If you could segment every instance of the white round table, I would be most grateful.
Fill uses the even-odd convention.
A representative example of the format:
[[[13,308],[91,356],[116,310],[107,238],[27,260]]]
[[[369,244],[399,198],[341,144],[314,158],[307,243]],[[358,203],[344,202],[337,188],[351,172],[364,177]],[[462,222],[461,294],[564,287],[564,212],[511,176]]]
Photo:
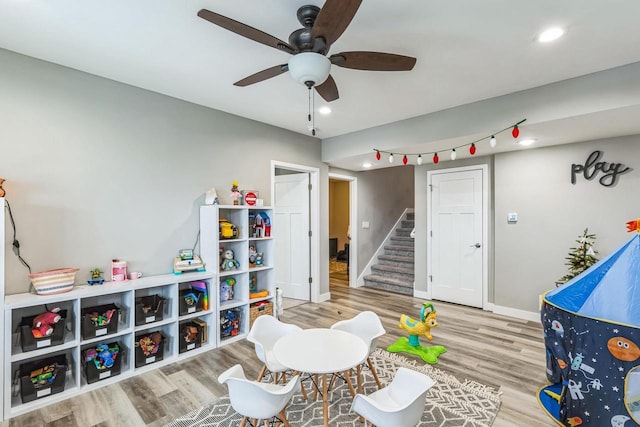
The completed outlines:
[[[322,394],[324,415],[324,425],[328,427],[327,374],[338,373],[343,373],[352,395],[356,394],[350,379],[349,370],[365,361],[368,355],[369,347],[362,339],[350,333],[334,329],[306,329],[280,338],[273,347],[273,355],[281,364],[297,372],[322,375],[323,390]]]

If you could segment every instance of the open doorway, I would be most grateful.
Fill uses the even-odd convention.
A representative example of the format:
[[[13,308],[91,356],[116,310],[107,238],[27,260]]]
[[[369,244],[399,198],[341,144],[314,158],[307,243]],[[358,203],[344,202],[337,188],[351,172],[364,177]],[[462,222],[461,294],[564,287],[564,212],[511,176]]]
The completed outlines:
[[[356,224],[357,178],[352,176],[329,173],[329,267],[330,284],[336,284],[344,286],[354,287],[357,279],[357,229]]]

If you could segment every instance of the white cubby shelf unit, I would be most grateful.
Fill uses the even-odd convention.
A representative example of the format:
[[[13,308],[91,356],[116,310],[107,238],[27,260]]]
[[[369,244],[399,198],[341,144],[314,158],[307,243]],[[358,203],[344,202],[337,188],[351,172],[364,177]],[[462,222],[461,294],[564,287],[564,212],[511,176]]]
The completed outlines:
[[[217,300],[218,313],[216,317],[217,345],[222,346],[245,338],[250,328],[250,305],[265,301],[272,304],[274,316],[276,312],[276,295],[274,269],[274,249],[273,230],[265,235],[255,233],[255,215],[266,214],[271,222],[273,218],[273,209],[269,207],[262,207],[243,205],[208,205],[200,207],[200,241],[201,255],[205,265],[206,271],[218,274],[219,282],[211,296]],[[238,319],[238,328],[233,335],[224,334],[221,328],[225,315],[230,309]],[[220,237],[219,222],[222,218],[237,227],[237,236],[226,239]],[[239,265],[236,269],[221,270],[222,254],[228,249],[232,250]],[[233,298],[221,301],[219,284],[228,280],[233,283]],[[249,265],[249,248],[254,247],[256,252],[262,254],[261,264]],[[250,298],[250,287],[252,280],[255,284],[256,290],[264,290],[267,294]]]
[[[4,328],[5,336],[3,396],[3,418],[7,419],[97,388],[214,348],[217,344],[216,321],[218,311],[214,291],[218,287],[217,272],[204,271],[179,274],[165,274],[118,282],[106,282],[101,285],[78,285],[69,292],[47,296],[25,293],[4,296]],[[66,358],[67,367],[63,391],[46,393],[24,403],[21,394],[19,376],[21,366],[48,359],[53,360]],[[47,339],[37,340],[36,346],[27,346],[27,352],[23,347],[19,331],[23,318],[36,315],[52,308],[64,309],[64,338],[58,341]],[[87,370],[83,364],[83,352],[100,344],[117,344],[121,349],[117,370],[105,371],[89,380]],[[95,327],[82,317],[84,313],[116,306],[119,313],[117,327]],[[149,336],[154,332],[159,332],[164,338],[157,353],[146,355],[134,345],[140,337]],[[208,306],[203,305],[204,299],[200,293],[199,303],[192,308],[185,304],[185,295],[192,291],[194,284],[207,286]],[[184,337],[183,327],[195,322],[206,327],[196,328],[204,333],[204,338],[190,343]],[[142,306],[149,301],[154,301],[156,309],[142,311]],[[156,305],[161,300],[162,306]]]

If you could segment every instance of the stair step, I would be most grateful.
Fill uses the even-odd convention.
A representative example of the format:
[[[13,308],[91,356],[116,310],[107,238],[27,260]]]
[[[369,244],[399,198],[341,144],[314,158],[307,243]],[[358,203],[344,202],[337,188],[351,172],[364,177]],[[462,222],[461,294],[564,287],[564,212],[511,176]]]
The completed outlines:
[[[383,254],[378,256],[378,260],[379,264],[388,265],[394,265],[401,266],[407,268],[413,268],[414,262],[414,258],[406,256],[392,255]]]
[[[397,255],[410,257],[414,258],[414,247],[409,246],[389,245],[384,246],[385,254],[390,255]]]
[[[395,235],[399,237],[410,237],[410,234],[413,229],[414,228],[404,228],[400,227],[395,229]]]
[[[408,228],[413,229],[415,226],[415,221],[411,220],[401,220],[401,228]]]
[[[368,287],[398,293],[408,295],[413,295],[413,281],[409,282],[378,275],[368,275],[364,277],[365,287]]]
[[[407,220],[414,221],[415,217],[415,213],[413,212],[407,212],[406,217],[405,219]]]
[[[389,238],[393,245],[404,246],[409,246],[413,247],[414,245],[414,239],[409,236],[393,236]]]
[[[414,271],[413,267],[408,267],[393,265],[378,264],[372,266],[372,273],[376,275],[393,278],[396,278],[400,280],[414,281]]]

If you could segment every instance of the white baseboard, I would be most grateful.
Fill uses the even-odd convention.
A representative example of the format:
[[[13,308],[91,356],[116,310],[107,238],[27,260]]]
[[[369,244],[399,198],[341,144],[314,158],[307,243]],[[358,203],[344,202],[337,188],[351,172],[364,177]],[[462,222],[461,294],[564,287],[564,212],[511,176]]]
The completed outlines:
[[[313,302],[319,303],[327,301],[331,299],[331,295],[330,292],[326,292],[328,293],[321,294],[318,296],[318,300]]]
[[[429,299],[429,295],[428,292],[424,291],[419,291],[414,289],[414,291],[413,296],[416,298]]]
[[[509,307],[501,306],[490,303],[484,308],[487,310],[497,314],[535,322],[540,322],[540,312],[532,312],[513,308]]]

